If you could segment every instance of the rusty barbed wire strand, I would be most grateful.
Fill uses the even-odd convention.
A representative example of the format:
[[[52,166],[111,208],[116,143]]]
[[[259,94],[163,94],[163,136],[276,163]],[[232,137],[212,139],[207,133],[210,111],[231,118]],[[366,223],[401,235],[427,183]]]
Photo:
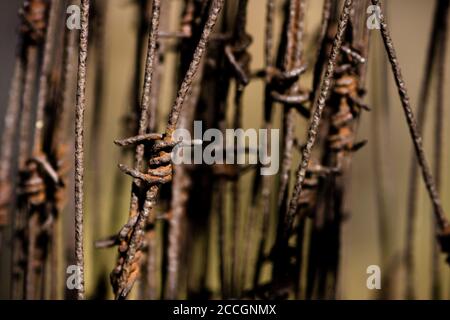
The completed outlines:
[[[407,199],[405,253],[405,264],[407,281],[406,282],[406,295],[407,299],[414,299],[415,295],[414,277],[415,271],[414,258],[413,260],[414,250],[415,229],[414,226],[417,214],[418,173],[418,166],[415,153],[411,150],[411,156],[409,172],[409,184]],[[419,132],[422,133],[426,117],[427,106],[429,97],[429,92],[431,88],[432,72],[435,67],[435,61],[439,45],[439,39],[443,23],[446,18],[447,11],[443,5],[445,1],[438,0],[436,3],[431,34],[428,45],[426,62],[419,96],[417,114],[417,121]]]
[[[434,213],[438,227],[440,231],[437,236],[442,248],[443,252],[450,254],[450,230],[449,223],[446,217],[436,188],[436,184],[427,161],[422,144],[422,139],[416,123],[415,117],[410,105],[410,102],[396,54],[387,24],[384,18],[383,11],[379,0],[372,0],[372,4],[380,6],[380,17],[381,33],[385,47],[387,53],[391,64],[394,77],[411,136],[416,152],[419,164],[421,169],[424,182],[426,186],[429,197],[432,203]]]
[[[264,60],[266,69],[273,66],[274,61],[273,54],[272,49],[273,51],[273,43],[274,39],[273,34],[274,23],[275,7],[275,0],[267,0],[266,3],[265,27],[264,50]]]
[[[146,192],[143,207],[133,223],[130,233],[129,242],[125,248],[123,258],[116,269],[116,274],[113,278],[113,282],[117,299],[122,299],[126,298],[134,283],[139,272],[139,262],[141,255],[140,248],[142,240],[142,232],[150,213],[155,206],[161,184],[168,183],[171,179],[172,166],[170,159],[168,166],[161,162],[157,159],[163,159],[168,153],[163,149],[172,148],[175,146],[171,136],[175,129],[185,100],[191,89],[193,79],[198,69],[210,35],[217,20],[225,0],[215,0],[211,8],[210,14],[204,28],[189,68],[178,92],[177,97],[171,109],[164,139],[153,147],[153,157],[151,157],[150,164],[154,161],[158,168],[154,170],[150,169],[148,174],[143,174],[136,170],[130,169],[122,165],[120,167],[122,171],[149,184],[149,188]],[[157,23],[160,16],[154,15],[153,18]],[[155,42],[158,32],[151,36]]]
[[[79,281],[79,285],[77,289],[77,298],[84,301],[84,250],[83,245],[84,237],[83,224],[84,212],[83,208],[84,194],[83,190],[84,188],[84,114],[86,106],[86,87],[88,50],[89,16],[90,0],[81,0],[81,26],[79,42],[78,61],[77,86],[76,107],[75,130],[75,221],[75,246],[76,261],[78,269]]]
[[[341,15],[339,20],[337,32],[335,36],[324,76],[322,80],[320,91],[314,105],[314,109],[308,130],[308,135],[306,144],[302,152],[302,159],[296,175],[296,181],[289,205],[286,217],[285,229],[283,232],[286,237],[289,234],[292,227],[292,223],[298,208],[298,200],[303,188],[306,173],[311,156],[312,150],[315,143],[322,114],[324,108],[329,94],[338,56],[340,52],[343,39],[349,19],[350,12],[353,7],[353,0],[345,0]]]
[[[113,271],[111,275],[111,280],[116,298],[120,297],[125,298],[128,294],[137,277],[139,265],[133,267],[131,276],[128,269],[130,265],[136,263],[134,256],[135,252],[128,252],[132,244],[133,228],[135,228],[140,216],[139,203],[139,190],[141,186],[141,180],[136,177],[133,181],[129,216],[135,222],[127,227],[124,233],[126,235],[120,240],[118,265]],[[156,58],[156,48],[157,44],[160,19],[160,10],[161,0],[153,0],[152,4],[151,27],[148,42],[143,89],[141,101],[141,112],[139,122],[138,133],[140,136],[145,135],[148,127],[148,110],[150,102],[150,97],[153,78],[153,68]],[[137,144],[135,151],[135,157],[134,170],[139,171],[143,171],[144,151],[144,144]],[[141,224],[145,224],[144,220]],[[125,250],[121,249],[125,246]],[[129,284],[129,277],[131,280]],[[132,245],[136,246],[136,243]]]
[[[163,157],[168,152],[162,151],[164,147],[172,148],[174,145],[171,136],[175,129],[185,100],[191,89],[192,82],[199,67],[201,59],[205,51],[210,36],[217,21],[220,12],[224,4],[224,0],[215,0],[212,5],[208,18],[193,56],[193,58],[185,77],[178,92],[174,103],[170,111],[168,123],[165,132],[165,139],[154,147],[154,153],[159,153],[159,157]],[[130,269],[131,265],[140,258],[135,256],[139,251],[139,244],[142,230],[151,211],[155,206],[161,183],[164,183],[171,178],[171,163],[167,166],[160,167],[162,176],[145,175],[135,174],[138,172],[129,171],[122,167],[122,170],[129,174],[142,178],[151,183],[146,195],[142,211],[140,212],[137,220],[131,233],[130,241],[123,267],[124,270],[121,275],[118,282],[129,282],[121,285],[116,292],[116,298],[125,298],[128,294],[134,280],[129,281],[129,277],[130,272],[136,272],[139,270]]]
[[[171,109],[168,125],[166,131],[166,136],[170,134],[175,130],[179,115],[185,98],[188,94],[190,90],[191,84],[200,64],[200,61],[206,49],[207,43],[212,32],[221,10],[223,8],[224,0],[214,0],[212,7],[210,11],[210,15],[203,30],[201,38],[195,51],[193,59],[185,78],[178,93],[174,104]]]

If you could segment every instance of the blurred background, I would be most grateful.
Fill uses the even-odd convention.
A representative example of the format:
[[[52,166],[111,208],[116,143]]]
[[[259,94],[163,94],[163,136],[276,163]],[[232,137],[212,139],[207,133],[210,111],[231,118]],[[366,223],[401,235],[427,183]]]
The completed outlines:
[[[358,132],[358,140],[368,139],[368,145],[355,155],[353,161],[348,218],[344,223],[342,261],[339,284],[339,299],[375,299],[381,295],[366,288],[366,268],[371,265],[380,265],[383,276],[387,273],[392,278],[393,298],[404,299],[405,273],[400,258],[404,248],[408,177],[412,145],[402,109],[390,70],[386,65],[384,48],[378,31],[374,29],[371,33],[366,102],[373,112],[363,113]],[[86,124],[87,149],[85,241],[86,259],[86,286],[88,298],[102,292],[111,298],[108,274],[115,264],[116,249],[95,250],[93,242],[117,231],[126,220],[128,209],[130,178],[123,176],[119,193],[115,186],[120,150],[111,142],[122,135],[122,119],[130,110],[130,88],[132,83],[136,43],[137,21],[139,6],[131,0],[108,0],[105,18],[104,82],[101,123],[98,128],[96,146],[91,145],[93,111],[97,106],[93,105],[95,65],[94,50],[90,52]],[[432,25],[434,1],[422,0],[390,0],[385,2],[389,24],[413,107],[416,108]],[[424,183],[420,182],[415,256],[416,270],[414,285],[418,299],[429,299],[431,294],[431,263],[433,234],[430,203],[425,193]],[[0,1],[0,64],[0,119],[4,118],[12,74],[17,37],[19,0]],[[263,32],[265,9],[262,0],[249,0],[248,32],[253,36],[251,70],[260,70],[263,66]],[[244,128],[261,128],[264,85],[262,81],[253,81],[244,94]],[[158,121],[162,129],[175,93],[175,72],[177,57],[176,53],[167,53]],[[307,5],[307,59],[311,65],[317,50],[315,38],[320,23],[322,6],[322,0],[308,0]],[[448,165],[450,126],[446,125],[443,155],[442,200],[445,211],[450,212],[450,174]],[[0,255],[0,298],[8,298],[10,252],[7,247]],[[425,129],[424,143],[429,161],[433,164],[432,135],[434,127],[433,92]],[[388,218],[387,249],[381,250],[378,225],[380,212]],[[177,30],[181,7],[181,0],[163,0],[172,2],[171,29]],[[211,258],[208,279],[209,286],[214,290],[217,286],[217,261]],[[450,298],[450,273],[441,256],[445,298]],[[298,124],[298,136],[302,142],[306,129],[306,121]],[[244,179],[242,185],[244,197],[250,194],[250,179]],[[61,265],[59,274],[61,283],[65,282],[65,266]],[[445,125],[450,119],[450,108],[445,108]],[[276,18],[278,31],[281,23],[281,7]],[[445,93],[450,92],[450,81],[445,81]],[[381,265],[383,254],[389,262],[388,266]],[[63,216],[61,224],[70,223],[70,219]],[[305,85],[310,83],[311,75],[304,77]],[[214,253],[214,236],[212,236],[210,250]],[[381,173],[375,169],[376,163],[381,163]],[[447,62],[447,80],[450,74],[450,64]],[[94,152],[99,162],[91,161]],[[448,94],[445,98],[445,106],[449,106]],[[296,167],[299,160],[297,156],[293,161]],[[0,132],[4,126],[0,121]],[[278,109],[277,120],[281,117]],[[64,248],[60,246],[62,256]],[[381,198],[385,205],[380,205]]]

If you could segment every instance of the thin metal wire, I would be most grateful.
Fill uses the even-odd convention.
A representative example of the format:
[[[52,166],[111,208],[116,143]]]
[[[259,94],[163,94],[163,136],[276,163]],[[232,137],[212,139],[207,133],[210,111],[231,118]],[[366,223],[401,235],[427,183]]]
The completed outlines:
[[[275,0],[267,0],[266,5],[265,28],[264,52],[265,65],[266,69],[273,66],[274,61],[272,52],[273,48],[273,30],[274,26],[275,4]]]
[[[171,145],[171,136],[176,128],[181,111],[187,96],[191,90],[193,80],[197,72],[211,34],[219,16],[219,14],[224,4],[224,0],[215,0],[212,5],[209,15],[198,44],[194,53],[192,61],[180,87],[175,101],[171,109],[167,126],[165,132],[165,139],[163,144]],[[142,211],[138,215],[137,220],[132,231],[124,262],[122,268],[123,270],[118,280],[118,287],[116,291],[116,299],[125,299],[132,287],[135,280],[134,276],[130,278],[131,273],[135,274],[138,269],[134,265],[138,262],[140,255],[140,240],[142,236],[142,231],[151,211],[155,207],[160,187],[160,183],[151,185],[149,189],[146,193],[146,196]]]
[[[76,110],[75,127],[75,247],[76,261],[79,273],[79,286],[77,289],[77,296],[79,300],[83,300],[85,291],[84,286],[84,253],[83,242],[84,238],[83,223],[84,214],[83,207],[84,194],[83,190],[84,186],[84,114],[86,106],[86,87],[87,69],[88,47],[89,17],[90,0],[81,0],[81,26],[79,44],[77,84]]]
[[[148,127],[148,110],[151,100],[150,96],[151,92],[153,77],[153,68],[157,57],[156,53],[158,36],[160,19],[160,12],[161,0],[154,0],[152,3],[152,21],[147,51],[143,90],[141,101],[141,111],[138,132],[139,135],[145,135]],[[128,269],[135,260],[135,252],[125,252],[125,260],[118,277],[113,277],[113,286],[115,286],[116,298],[125,297],[131,289],[134,279],[129,284],[130,272]],[[130,218],[134,218],[139,219],[140,214],[139,209],[139,188],[142,180],[134,179],[133,183],[130,207]],[[135,163],[134,168],[138,171],[142,171],[144,156],[144,144],[138,144],[135,153]],[[127,244],[128,238],[121,241],[131,249],[132,237],[129,245]]]

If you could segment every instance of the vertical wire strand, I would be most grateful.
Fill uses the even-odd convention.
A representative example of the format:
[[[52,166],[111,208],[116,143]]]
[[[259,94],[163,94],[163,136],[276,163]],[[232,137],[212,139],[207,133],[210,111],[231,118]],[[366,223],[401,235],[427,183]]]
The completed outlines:
[[[153,0],[152,5],[152,10],[150,35],[148,39],[148,44],[145,69],[143,89],[140,106],[140,117],[139,121],[138,134],[142,135],[146,133],[148,126],[148,110],[151,99],[151,93],[153,78],[153,69],[157,56],[156,52],[160,20],[160,12],[161,0]],[[141,183],[139,179],[134,179],[131,197],[130,208],[130,217],[139,217],[139,198],[138,189]],[[130,275],[128,272],[122,272],[122,273],[118,280],[118,289],[115,297],[120,297],[122,294],[126,296],[131,288],[127,282]],[[141,171],[142,169],[144,157],[144,144],[140,144],[136,146],[135,155],[135,162],[134,166],[135,170]],[[121,268],[126,271],[126,264]],[[134,253],[132,257],[134,261]]]
[[[88,49],[89,10],[90,6],[90,0],[81,0],[81,26],[79,42],[78,66],[77,81],[76,111],[75,124],[75,247],[76,261],[79,273],[79,285],[77,289],[77,296],[79,300],[85,299],[84,274],[84,253],[83,242],[84,238],[83,225],[83,220],[84,216],[83,207],[84,194],[83,190],[84,186],[84,114],[86,106],[86,85]]]
[[[190,65],[181,85],[174,103],[171,109],[167,126],[165,132],[166,139],[171,139],[172,134],[176,128],[182,108],[187,97],[191,90],[193,80],[197,72],[211,34],[217,21],[224,4],[224,0],[215,0],[212,5],[208,18],[195,51]],[[160,187],[159,185],[152,185],[146,193],[143,208],[139,214],[131,235],[126,257],[122,267],[123,270],[118,280],[119,287],[116,291],[116,299],[123,299],[127,296],[133,284],[134,280],[129,277],[137,258],[136,253],[139,253],[139,240],[146,222],[151,212],[155,206]]]

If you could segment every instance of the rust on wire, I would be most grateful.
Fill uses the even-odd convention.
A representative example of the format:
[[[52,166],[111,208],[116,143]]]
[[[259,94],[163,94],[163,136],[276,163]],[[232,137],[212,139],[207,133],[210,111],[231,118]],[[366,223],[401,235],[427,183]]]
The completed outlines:
[[[166,161],[176,143],[172,141],[171,136],[175,129],[185,100],[191,89],[193,80],[198,69],[208,41],[223,5],[224,0],[216,0],[212,5],[209,16],[196,49],[191,63],[179,90],[175,101],[171,109],[168,122],[163,139],[155,141],[150,139],[154,144],[151,150],[150,163],[158,163],[158,165],[151,165],[146,174],[137,170],[121,165],[120,169],[139,181],[148,185],[145,195],[145,199],[142,209],[138,211],[132,222],[127,239],[122,244],[119,248],[120,253],[118,263],[112,274],[112,281],[117,300],[126,298],[139,274],[143,235],[144,228],[150,213],[156,204],[158,194],[161,185],[171,181],[172,177],[172,166],[171,161]],[[152,31],[149,39],[150,47],[155,46],[158,33],[159,19],[159,1],[155,1],[152,18]],[[143,87],[151,88],[151,77],[153,65],[152,61],[156,58],[154,50],[149,50],[146,71],[146,81]],[[142,106],[148,105],[150,90],[144,90]],[[150,142],[148,139],[138,139],[138,143]],[[146,115],[139,120],[146,125]]]
[[[450,224],[440,201],[443,159],[445,61],[449,0],[437,0],[416,121],[380,0],[324,0],[313,57],[306,56],[309,41],[306,24],[307,0],[266,0],[264,35],[262,70],[251,70],[253,36],[250,32],[251,1],[183,0],[180,9],[180,23],[175,31],[171,31],[172,2],[159,0],[132,0],[138,24],[129,99],[133,108],[125,118],[124,138],[113,141],[121,150],[113,194],[119,195],[123,190],[125,174],[133,181],[126,187],[131,194],[126,222],[116,234],[95,243],[98,248],[115,247],[117,256],[109,276],[115,299],[128,299],[137,280],[140,285],[137,297],[143,299],[213,298],[288,299],[337,299],[339,292],[343,227],[350,208],[349,189],[353,154],[367,143],[356,139],[361,114],[371,109],[363,102],[366,92],[370,29],[366,22],[369,3],[376,6],[386,53],[385,68],[390,63],[414,147],[410,165],[405,254],[401,256],[408,272],[407,297],[414,298],[414,250],[418,181],[416,157],[432,204],[433,229],[438,241],[433,243],[431,295],[441,299],[440,251],[446,254],[450,265]],[[84,238],[85,128],[88,46],[95,43],[97,56],[92,88],[95,92],[91,137],[93,149],[101,142],[103,84],[106,19],[104,1],[77,0],[25,0],[20,10],[19,40],[6,115],[0,155],[0,243],[3,252],[11,251],[11,298],[54,299],[59,297],[60,245],[64,239],[65,265],[77,265],[77,290],[65,289],[65,298],[85,299]],[[200,164],[196,152],[194,164],[175,165],[172,155],[182,147],[204,149],[195,119],[225,134],[229,125],[236,129],[245,126],[247,88],[256,80],[264,86],[262,129],[269,130],[282,123],[280,172],[273,176],[265,176],[260,170],[269,166],[263,161],[256,165],[240,163],[266,150],[272,155],[278,145],[270,140],[254,149],[238,136],[238,147],[216,147],[213,152],[227,155],[227,163]],[[383,267],[397,264],[399,255],[391,256],[383,195],[386,186],[377,180],[378,228]],[[434,161],[429,168],[422,144],[423,128],[433,81],[437,98],[434,119]],[[169,87],[164,80],[175,64],[177,89],[166,123],[160,122],[162,97]],[[63,9],[72,4],[81,5],[81,32],[66,29]],[[375,119],[375,175],[382,174],[382,151],[377,144],[380,132]],[[92,154],[93,189],[98,190],[100,155],[96,149]],[[177,140],[173,134],[178,128],[193,133],[196,139],[189,141]],[[6,249],[1,237],[8,223],[11,227],[11,249]],[[390,277],[382,277],[383,297],[392,296]],[[112,222],[119,216],[121,197],[113,197]],[[297,129],[307,118],[306,139],[296,136]],[[74,154],[74,173],[69,175],[66,154]],[[382,107],[383,123],[390,118],[385,100]],[[282,106],[280,119],[272,119],[277,106]],[[105,297],[104,287],[98,286],[95,297]],[[132,166],[123,164],[130,151],[133,155]],[[66,224],[64,236],[57,231],[62,221]],[[78,70],[74,69],[78,34]],[[302,83],[312,75],[308,90]],[[172,52],[178,55],[174,65]],[[230,153],[237,164],[230,163]],[[282,23],[278,34],[278,17]],[[94,212],[94,223],[100,216]]]
[[[144,151],[144,142],[160,140],[160,136],[146,136],[146,132],[148,125],[148,110],[150,103],[150,98],[153,76],[153,67],[156,60],[156,49],[160,19],[160,8],[161,2],[156,0],[152,2],[151,29],[148,44],[144,80],[144,87],[141,102],[141,110],[138,133],[140,137],[131,138],[123,142],[122,146],[137,144],[135,156],[135,165],[133,169],[120,165],[122,171],[129,174],[133,174],[134,179],[133,183],[130,207],[130,219],[128,224],[123,228],[119,234],[119,257],[117,265],[111,274],[111,280],[116,298],[125,298],[128,294],[138,276],[140,265],[140,251],[136,256],[132,256],[130,262],[129,252],[133,230],[136,226],[140,213],[138,192],[144,176],[146,178],[145,183],[152,178],[141,173],[143,169]],[[136,251],[141,249],[136,247]]]

